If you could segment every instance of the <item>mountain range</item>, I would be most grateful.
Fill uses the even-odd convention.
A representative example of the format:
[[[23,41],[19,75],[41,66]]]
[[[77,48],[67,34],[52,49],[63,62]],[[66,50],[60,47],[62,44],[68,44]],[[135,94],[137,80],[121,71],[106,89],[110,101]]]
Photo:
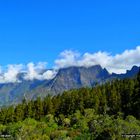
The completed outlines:
[[[24,74],[25,73],[21,73],[17,76],[20,78],[21,82],[19,83],[10,83],[0,84],[0,106],[14,105],[21,102],[24,98],[27,100],[37,99],[35,98],[39,97],[43,98],[49,94],[53,96],[56,95],[63,93],[65,91],[73,89],[77,89],[83,87],[92,87],[96,85],[97,84],[102,84],[108,81],[110,81],[114,79],[118,79],[129,78],[134,77],[138,72],[140,68],[140,67],[134,66],[133,66],[131,70],[127,70],[125,74],[117,74],[113,73],[111,74],[104,68],[103,68],[99,65],[94,65],[96,66],[88,67],[76,67],[76,66],[65,68],[59,69],[56,75],[53,79],[47,80],[26,80],[22,78]]]

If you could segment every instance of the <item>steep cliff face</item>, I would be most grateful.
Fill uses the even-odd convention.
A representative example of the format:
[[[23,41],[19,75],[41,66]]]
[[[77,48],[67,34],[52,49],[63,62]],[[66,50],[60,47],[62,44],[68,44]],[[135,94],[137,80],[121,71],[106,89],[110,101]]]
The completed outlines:
[[[110,75],[106,69],[102,69],[100,65],[96,65],[88,68],[84,67],[71,67],[59,70],[59,71],[55,78],[51,83],[51,91],[56,92],[54,93],[59,93],[65,90],[73,89],[83,87],[90,87],[96,84],[104,81],[110,77]]]
[[[38,97],[44,97],[48,94],[55,95],[60,94],[64,91],[72,89],[75,89],[83,87],[91,87],[95,85],[96,84],[101,84],[113,79],[120,78],[118,79],[129,78],[135,76],[138,72],[140,68],[136,66],[135,66],[124,74],[114,74],[116,73],[111,74],[105,69],[104,69],[99,65],[94,65],[96,66],[88,67],[71,67],[60,69],[54,79],[49,80],[45,80],[41,81],[37,80],[29,81],[23,80],[22,75],[24,74],[19,75],[20,79],[23,82],[19,83],[16,83],[0,84],[0,106],[5,105],[15,104],[21,102],[23,98],[29,99],[34,99]]]

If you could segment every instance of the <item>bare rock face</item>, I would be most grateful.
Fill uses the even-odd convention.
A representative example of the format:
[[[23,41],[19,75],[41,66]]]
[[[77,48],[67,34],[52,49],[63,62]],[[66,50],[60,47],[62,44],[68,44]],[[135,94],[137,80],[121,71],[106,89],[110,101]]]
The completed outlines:
[[[51,91],[58,93],[59,93],[65,90],[73,89],[83,87],[89,87],[93,86],[97,83],[99,83],[105,81],[108,77],[109,79],[110,75],[106,69],[102,69],[100,65],[96,65],[88,68],[84,67],[71,67],[63,69],[60,69],[58,73],[52,83]]]

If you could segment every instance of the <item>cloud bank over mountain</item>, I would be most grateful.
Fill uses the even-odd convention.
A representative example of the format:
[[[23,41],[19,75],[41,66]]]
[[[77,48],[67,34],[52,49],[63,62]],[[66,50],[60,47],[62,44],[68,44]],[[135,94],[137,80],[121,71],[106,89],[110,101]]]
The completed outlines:
[[[104,52],[100,51],[95,53],[87,53],[89,52],[82,54],[82,55],[76,52],[70,50],[70,51],[67,50],[61,53],[59,57],[60,58],[55,61],[55,64],[57,68],[61,68],[71,66],[85,66],[87,67],[99,64],[103,67],[108,69],[107,70],[111,73],[113,72],[116,73],[125,73],[128,68],[129,70],[132,66],[137,65],[139,66],[140,64],[140,46],[139,46],[134,49],[130,50],[126,50],[120,54],[112,55],[109,53],[108,52]]]
[[[0,67],[0,83],[8,83],[21,82],[19,78],[18,77],[19,73],[24,73],[24,74],[23,78],[26,80],[32,80],[36,79],[41,80],[49,80],[55,77],[57,73],[58,69],[73,66],[82,66],[89,67],[95,65],[101,65],[102,67],[107,69],[110,73],[114,72],[115,73],[123,73],[127,72],[125,71],[132,68],[131,67],[135,65],[140,66],[140,46],[139,46],[134,49],[129,50],[125,50],[125,51],[119,54],[113,55],[111,55],[111,53],[99,51],[100,52],[90,53],[87,52],[83,54],[78,53],[80,52],[70,50],[66,50],[60,53],[59,57],[54,62],[53,70],[47,70],[47,62],[40,62],[36,64],[32,62],[31,62],[26,65],[22,64],[14,65],[10,64],[11,65],[6,66],[6,68]]]
[[[55,70],[46,70],[47,66],[46,68],[47,63],[45,62],[40,62],[36,64],[35,64],[31,62],[26,65],[21,64],[17,65],[8,65],[6,68],[6,70],[3,70],[1,66],[0,71],[0,83],[10,83],[21,82],[19,78],[18,79],[18,75],[22,73],[24,74],[23,79],[28,80],[36,80],[34,79],[43,80],[48,80],[54,78],[56,74]]]

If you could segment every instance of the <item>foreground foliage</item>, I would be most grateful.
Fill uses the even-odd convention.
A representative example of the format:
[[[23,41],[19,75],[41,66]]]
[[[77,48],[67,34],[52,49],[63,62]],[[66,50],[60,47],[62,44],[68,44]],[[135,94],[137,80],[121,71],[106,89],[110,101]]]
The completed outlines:
[[[115,117],[116,116],[102,115],[95,114],[95,111],[92,109],[85,109],[83,114],[80,113],[80,111],[76,111],[73,115],[71,115],[66,118],[62,115],[59,119],[50,114],[46,116],[39,121],[38,121],[34,119],[28,118],[21,122],[21,121],[15,123],[11,123],[6,125],[0,125],[0,133],[3,134],[10,135],[10,140],[14,139],[21,140],[19,139],[26,140],[55,140],[59,139],[66,140],[91,140],[89,139],[95,140],[93,139],[100,140],[110,140],[115,139],[119,140],[128,139],[123,137],[122,138],[122,134],[138,134],[140,131],[140,121],[136,120],[137,119],[132,116],[127,116],[125,120],[122,119],[121,116]],[[60,126],[59,121],[61,121],[61,125]]]
[[[22,103],[16,106],[11,106],[7,108],[2,108],[0,111],[0,135],[3,136],[7,135],[11,137],[6,139],[10,139],[43,140],[49,140],[62,139],[71,140],[69,139],[80,140],[93,139],[100,140],[104,139],[108,140],[115,139],[121,140],[122,139],[128,139],[130,138],[123,137],[122,134],[139,134],[140,132],[140,82],[140,72],[137,77],[133,79],[116,80],[112,82],[109,82],[103,85],[97,86],[93,88],[84,88],[77,90],[73,90],[65,92],[61,95],[55,96],[54,97],[48,96],[44,99],[39,98],[34,101],[27,101],[24,99]],[[140,137],[135,137],[132,139],[140,139]]]

